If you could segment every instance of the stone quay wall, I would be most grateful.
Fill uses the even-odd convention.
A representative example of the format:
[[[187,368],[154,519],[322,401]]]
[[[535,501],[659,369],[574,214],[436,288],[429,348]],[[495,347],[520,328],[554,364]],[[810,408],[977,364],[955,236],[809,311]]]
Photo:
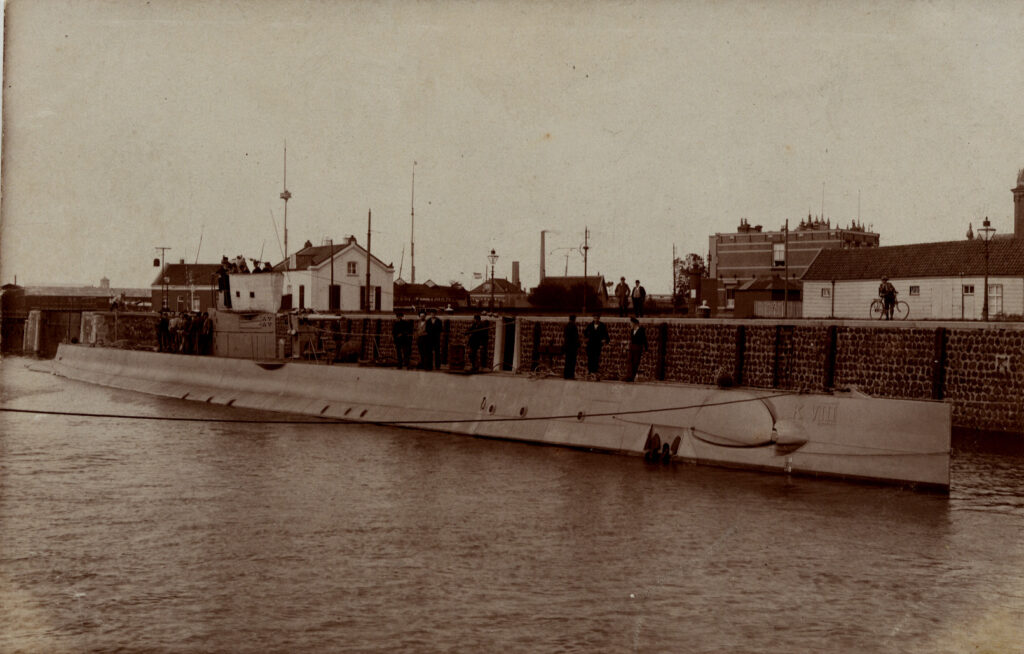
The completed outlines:
[[[643,357],[637,380],[713,384],[727,379],[736,385],[814,393],[851,386],[878,397],[945,401],[951,405],[954,427],[1024,434],[1024,324],[939,321],[740,320],[644,318],[649,346]],[[522,316],[515,320],[514,337],[519,359],[505,364],[523,373],[538,370],[561,377],[564,367],[564,317]],[[338,342],[358,351],[360,359],[388,365],[396,360],[391,334],[393,315],[346,315],[335,321]],[[133,346],[155,346],[155,315],[98,312],[83,318],[83,342],[104,343],[134,341]],[[625,318],[603,318],[611,340],[602,350],[598,376],[604,379],[621,379],[627,375],[630,324]],[[442,364],[468,363],[467,331],[470,316],[443,317]],[[580,342],[575,373],[585,379],[588,363],[583,331],[590,318],[577,319]],[[289,315],[280,315],[276,322],[276,337],[283,342],[285,358],[292,357],[293,339],[289,337]],[[489,331],[485,369],[490,367],[496,345],[496,322],[487,319]],[[414,342],[411,363],[418,365],[420,357]],[[461,362],[457,346],[465,346]]]
[[[714,384],[725,378],[738,385],[813,393],[851,386],[877,397],[944,401],[951,404],[954,427],[1024,434],[1024,325],[1013,323],[937,322],[817,321],[654,319],[643,319],[649,342],[637,379]],[[544,368],[561,375],[564,364],[564,318],[529,317],[519,319],[520,370]],[[629,322],[618,318],[603,319],[612,341],[601,352],[601,378],[624,378],[627,372]],[[576,370],[578,376],[587,371],[586,348],[581,338]],[[580,334],[588,321],[578,320]]]

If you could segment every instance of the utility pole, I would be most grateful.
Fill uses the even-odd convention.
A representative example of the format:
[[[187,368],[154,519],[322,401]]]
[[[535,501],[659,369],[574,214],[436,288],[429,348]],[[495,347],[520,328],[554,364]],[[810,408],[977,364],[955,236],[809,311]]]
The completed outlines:
[[[785,273],[784,286],[784,319],[788,319],[788,299],[789,295],[788,278],[788,266],[789,262],[788,253],[788,238],[789,230],[787,217],[785,225],[784,256]]]
[[[371,225],[372,211],[368,209],[367,245],[366,250],[366,271],[365,275],[366,281],[366,301],[365,305],[367,312],[372,311],[371,296],[371,277],[370,273],[371,257]]]
[[[334,280],[334,248],[333,239],[328,239],[330,246],[331,267],[330,271],[331,275],[330,281],[328,302],[329,310],[334,310],[340,308],[335,306],[333,301],[334,295],[334,289],[335,285]]]
[[[411,235],[410,239],[411,275],[410,283],[415,283],[415,269],[414,246],[414,202],[415,180],[415,171],[416,161],[414,161],[412,171],[411,209]]]
[[[585,225],[585,241],[583,246],[584,266],[584,289],[582,301],[582,313],[586,313],[587,309],[586,302],[586,290],[588,282],[587,272],[588,256],[589,244],[588,246],[589,230]]]
[[[287,211],[288,201],[291,197],[290,193],[287,189],[286,176],[287,178],[287,147],[285,141],[284,150],[284,164],[283,191],[279,197],[284,200],[284,239],[285,261],[285,271],[289,270],[288,236],[287,223]]]

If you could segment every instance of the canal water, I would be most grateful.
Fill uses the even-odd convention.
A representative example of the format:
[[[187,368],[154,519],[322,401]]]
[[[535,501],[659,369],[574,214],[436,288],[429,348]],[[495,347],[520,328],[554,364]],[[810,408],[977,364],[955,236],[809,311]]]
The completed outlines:
[[[639,459],[409,430],[346,425],[285,425],[147,421],[0,412],[0,651],[5,652],[874,652],[1021,652],[1024,641],[1024,448],[961,442],[952,460],[952,491],[948,497],[890,488],[680,465],[652,467]],[[29,370],[27,359],[0,360],[0,407],[212,419],[280,417],[101,388]]]

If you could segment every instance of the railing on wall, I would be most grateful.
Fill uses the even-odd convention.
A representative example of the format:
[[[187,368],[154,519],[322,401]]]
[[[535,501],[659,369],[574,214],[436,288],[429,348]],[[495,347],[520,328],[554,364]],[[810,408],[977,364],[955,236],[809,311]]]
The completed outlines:
[[[754,301],[754,317],[761,318],[798,318],[802,317],[802,302],[792,301],[786,303],[782,301],[770,300],[772,301]],[[788,316],[783,314],[788,312]]]

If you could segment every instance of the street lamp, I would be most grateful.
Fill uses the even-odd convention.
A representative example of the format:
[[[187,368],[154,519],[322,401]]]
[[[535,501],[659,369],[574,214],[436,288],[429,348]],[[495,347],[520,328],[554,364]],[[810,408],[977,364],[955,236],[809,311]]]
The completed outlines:
[[[165,251],[172,248],[158,245],[154,248],[161,251],[160,263],[163,286],[162,291],[162,309],[166,310],[168,308],[167,301],[168,288],[169,278],[166,274],[166,269],[164,263]],[[154,266],[158,262],[154,259]]]
[[[494,269],[498,256],[493,248],[492,249],[487,257],[491,265],[490,301],[490,307],[493,311],[494,305]]]
[[[982,316],[984,321],[988,321],[989,315],[988,279],[989,273],[989,243],[993,236],[996,230],[990,224],[988,217],[983,220],[983,226],[978,230],[984,243],[985,274],[984,283],[984,292]]]

